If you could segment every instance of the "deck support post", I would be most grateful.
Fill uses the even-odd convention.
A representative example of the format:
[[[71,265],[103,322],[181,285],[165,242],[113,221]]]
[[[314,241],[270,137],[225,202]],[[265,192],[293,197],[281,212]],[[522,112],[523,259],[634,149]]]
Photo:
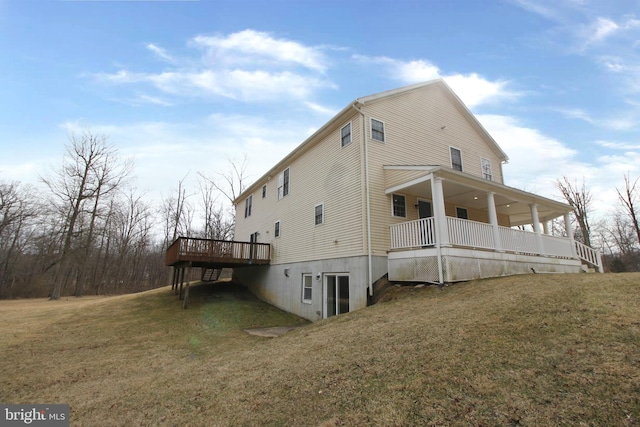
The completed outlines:
[[[188,305],[188,301],[190,284],[189,280],[188,279],[185,285],[184,299],[183,302],[183,309],[186,309]],[[191,270],[189,267],[189,272],[188,277],[191,277]]]
[[[183,288],[185,273],[185,269],[183,266],[181,269],[181,275],[179,289],[178,295],[179,293],[179,299],[182,299],[183,297]]]

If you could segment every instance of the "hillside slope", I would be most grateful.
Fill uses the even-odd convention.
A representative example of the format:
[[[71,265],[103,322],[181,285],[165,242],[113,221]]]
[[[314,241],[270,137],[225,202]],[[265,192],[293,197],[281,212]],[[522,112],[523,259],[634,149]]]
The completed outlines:
[[[126,298],[107,299],[86,305],[70,303],[47,312],[43,309],[11,310],[7,302],[0,303],[2,349],[0,401],[13,403],[44,402],[72,404],[72,425],[248,425],[376,425],[640,425],[640,274],[584,275],[532,275],[462,283],[439,290],[435,287],[393,289],[382,302],[369,308],[304,326],[276,339],[253,337],[243,333],[242,328],[302,323],[300,319],[274,309],[231,285],[192,287],[190,310],[183,310],[166,288]]]

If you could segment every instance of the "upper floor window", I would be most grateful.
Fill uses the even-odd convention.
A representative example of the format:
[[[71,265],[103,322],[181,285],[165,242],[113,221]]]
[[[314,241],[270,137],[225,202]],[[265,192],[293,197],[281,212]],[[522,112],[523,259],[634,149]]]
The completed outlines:
[[[267,184],[263,185],[262,190],[262,198],[266,198],[267,192],[267,185],[265,185]]]
[[[341,129],[341,146],[343,147],[347,145],[351,142],[352,138],[351,137],[351,123],[350,123],[346,125]]]
[[[283,171],[283,173],[279,175],[278,180],[278,199],[281,199],[289,194],[290,180],[290,169],[288,168]]]
[[[492,180],[492,173],[491,164],[490,160],[483,158],[481,158],[481,166],[483,179]]]
[[[275,223],[274,236],[276,238],[280,237],[280,221],[276,221]]]
[[[462,163],[461,152],[458,148],[450,147],[451,165],[452,169],[459,171],[462,171],[463,169]]]
[[[251,216],[252,206],[252,195],[251,195],[246,199],[245,204],[245,218]]]
[[[392,204],[393,216],[400,217],[406,217],[406,203],[405,196],[397,194],[392,194]]]
[[[385,142],[385,136],[384,123],[381,121],[371,118],[371,138],[378,141],[383,142]]]
[[[315,225],[318,225],[323,224],[324,220],[324,208],[323,204],[318,204],[320,205],[315,206]]]

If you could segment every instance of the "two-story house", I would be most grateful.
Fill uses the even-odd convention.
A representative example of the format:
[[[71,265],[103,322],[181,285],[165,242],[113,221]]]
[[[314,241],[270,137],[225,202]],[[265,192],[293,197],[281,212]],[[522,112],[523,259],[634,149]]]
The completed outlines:
[[[271,244],[271,264],[234,270],[234,279],[250,288],[259,297],[287,311],[315,320],[365,307],[376,281],[388,274],[388,280],[440,284],[477,278],[536,272],[581,272],[581,258],[602,270],[598,253],[573,241],[569,224],[565,238],[549,235],[547,224],[552,218],[567,217],[571,209],[568,205],[504,185],[502,167],[508,158],[494,140],[444,81],[439,79],[356,99],[249,187],[236,200],[236,239]],[[519,229],[519,225],[532,225],[533,232]]]

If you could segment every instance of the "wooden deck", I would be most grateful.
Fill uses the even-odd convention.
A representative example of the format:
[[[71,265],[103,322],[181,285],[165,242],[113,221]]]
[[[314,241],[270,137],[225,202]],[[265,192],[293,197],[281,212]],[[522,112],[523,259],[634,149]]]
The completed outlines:
[[[177,267],[184,266],[210,268],[234,268],[255,265],[266,265],[270,263],[270,244],[194,238],[180,237],[167,249],[165,265]]]

